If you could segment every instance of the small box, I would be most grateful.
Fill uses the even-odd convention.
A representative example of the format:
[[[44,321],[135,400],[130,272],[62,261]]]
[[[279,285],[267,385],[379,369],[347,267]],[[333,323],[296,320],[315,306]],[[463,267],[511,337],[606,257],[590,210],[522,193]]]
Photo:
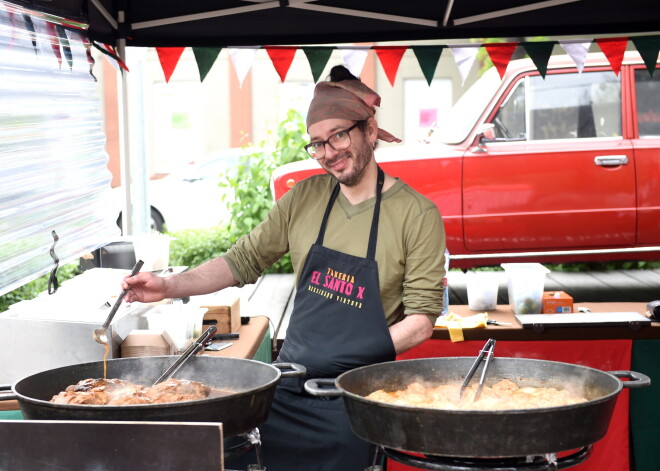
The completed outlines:
[[[573,298],[563,291],[544,291],[542,300],[543,312],[544,314],[563,313],[569,313],[573,312]]]
[[[214,325],[217,329],[217,334],[225,333],[238,332],[241,325],[240,306],[240,296],[237,295],[233,296],[224,296],[220,299],[214,300],[213,304],[205,304],[201,306],[208,309],[203,318],[203,330],[206,330],[207,326]]]

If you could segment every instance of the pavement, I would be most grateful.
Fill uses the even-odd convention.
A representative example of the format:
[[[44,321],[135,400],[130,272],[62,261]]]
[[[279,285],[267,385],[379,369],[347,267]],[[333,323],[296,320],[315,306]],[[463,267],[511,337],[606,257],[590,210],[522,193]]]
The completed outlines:
[[[660,300],[660,269],[650,269],[646,270],[624,270],[573,272],[551,272],[546,275],[544,287],[545,291],[564,291],[573,297],[574,303],[587,302],[642,302],[647,303],[654,300]],[[467,289],[467,278],[465,273],[459,270],[450,270],[448,276],[450,304],[464,305],[468,304]],[[498,297],[498,304],[508,304],[507,276],[504,271],[492,272],[492,276],[497,278],[499,284]]]

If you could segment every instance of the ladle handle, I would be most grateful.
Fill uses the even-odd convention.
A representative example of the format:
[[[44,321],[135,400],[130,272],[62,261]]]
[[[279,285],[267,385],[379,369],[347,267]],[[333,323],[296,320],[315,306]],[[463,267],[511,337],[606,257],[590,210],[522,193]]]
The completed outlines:
[[[120,305],[123,299],[127,293],[128,289],[121,290],[122,291],[112,307],[112,308],[102,327],[103,330],[106,330],[110,324]],[[130,276],[132,277],[136,275],[140,270],[144,263],[142,260],[138,260],[132,270]]]
[[[200,351],[205,345],[208,340],[211,339],[217,330],[216,326],[210,326],[205,332],[186,349],[170,368],[169,368],[152,384],[154,385],[158,384],[172,377],[183,365],[188,359]]]

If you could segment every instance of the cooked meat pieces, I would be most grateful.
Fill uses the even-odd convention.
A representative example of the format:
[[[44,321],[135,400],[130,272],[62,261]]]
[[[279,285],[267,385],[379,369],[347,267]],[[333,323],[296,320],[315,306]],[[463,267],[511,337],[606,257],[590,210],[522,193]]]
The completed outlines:
[[[409,384],[406,389],[391,392],[383,390],[378,390],[366,396],[367,399],[399,405],[452,410],[508,410],[552,407],[586,402],[587,399],[568,390],[549,387],[525,387],[521,388],[514,382],[507,379],[503,379],[493,385],[484,387],[479,400],[473,401],[477,386],[473,385],[467,387],[464,392],[463,397],[459,399],[460,384],[447,384],[436,386],[431,386],[416,382]]]
[[[174,402],[203,399],[209,396],[211,388],[199,382],[184,380],[171,379],[146,389],[146,393],[153,403]]]
[[[62,404],[113,405],[150,404],[205,399],[213,389],[199,382],[186,380],[171,379],[152,387],[147,387],[119,379],[85,379],[74,385],[69,386],[63,391],[52,397],[51,402]]]

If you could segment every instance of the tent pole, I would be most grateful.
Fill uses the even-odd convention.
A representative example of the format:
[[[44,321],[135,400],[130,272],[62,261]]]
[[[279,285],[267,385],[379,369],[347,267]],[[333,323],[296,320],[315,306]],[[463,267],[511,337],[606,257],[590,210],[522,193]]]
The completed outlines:
[[[128,80],[126,71],[121,71],[121,101],[120,99],[121,107],[119,115],[121,119],[120,133],[121,137],[121,182],[124,193],[124,199],[122,213],[122,233],[126,236],[134,234],[132,211],[131,182],[131,165],[130,152],[128,100],[127,84]],[[123,37],[117,40],[117,51],[120,58],[124,63],[127,63],[126,54],[126,41]]]

